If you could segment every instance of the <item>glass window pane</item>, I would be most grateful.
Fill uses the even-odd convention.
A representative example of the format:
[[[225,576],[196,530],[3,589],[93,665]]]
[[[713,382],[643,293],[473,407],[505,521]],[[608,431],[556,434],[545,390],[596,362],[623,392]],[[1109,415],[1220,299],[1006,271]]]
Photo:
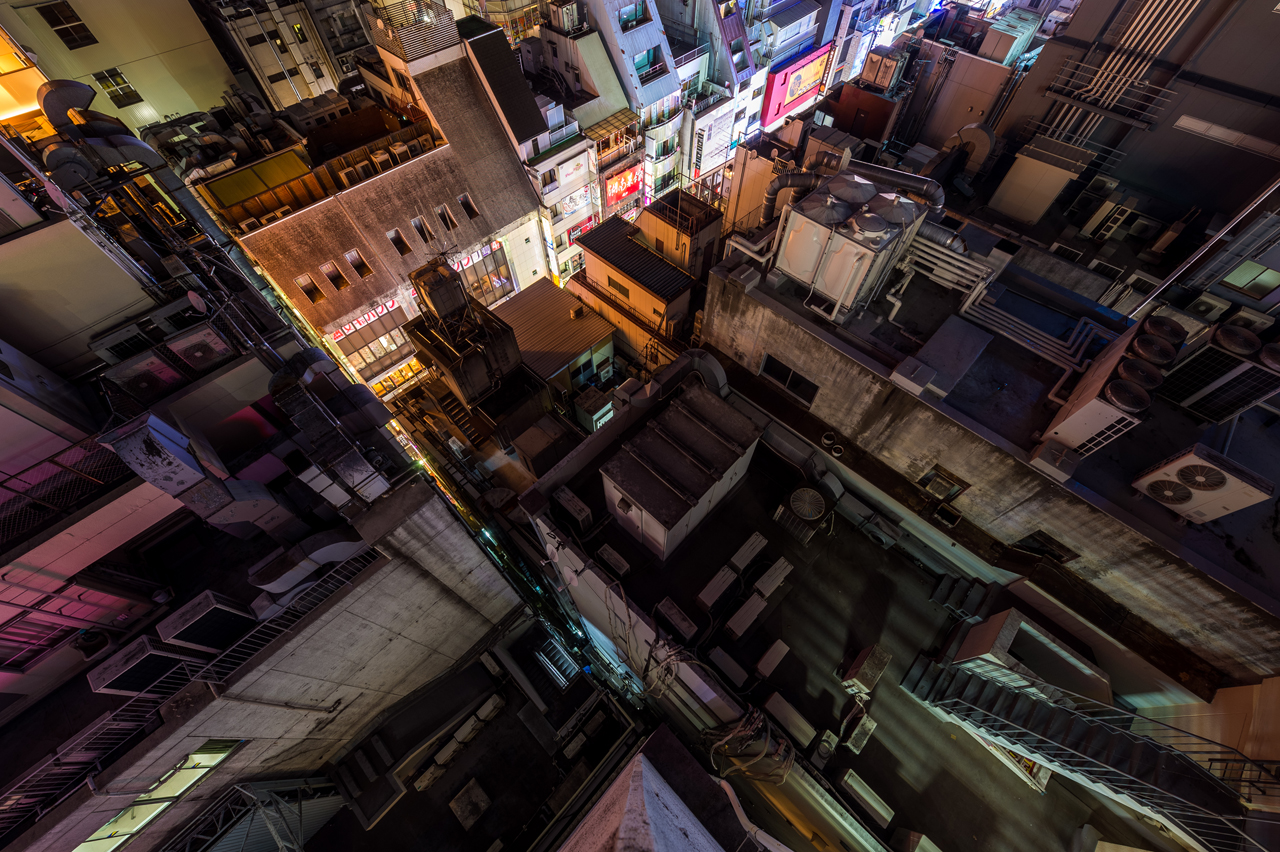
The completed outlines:
[[[89,840],[96,840],[104,838],[131,834],[139,830],[171,803],[165,802],[152,802],[140,805],[132,805],[124,810],[99,830],[90,836]]]
[[[397,328],[390,332],[390,336],[396,347],[404,346],[407,342],[401,330]]]
[[[374,358],[380,358],[387,353],[380,341],[375,340],[369,344],[369,350],[371,351]]]
[[[1278,287],[1280,287],[1280,272],[1264,268],[1245,289],[1248,294],[1257,298],[1261,298],[1268,295]]]
[[[165,799],[179,796],[192,786],[205,774],[211,770],[211,765],[197,768],[185,768],[178,771],[153,791],[138,797],[136,801],[140,802],[153,799]],[[193,758],[188,758],[187,764],[192,762]]]
[[[1243,289],[1248,287],[1255,277],[1262,273],[1266,268],[1259,264],[1252,261],[1244,261],[1224,279],[1226,283],[1235,287]]]
[[[389,334],[379,337],[378,342],[383,346],[384,350],[390,351],[397,347]]]
[[[359,350],[348,355],[347,358],[351,365],[357,369],[364,367],[366,363],[365,359]]]

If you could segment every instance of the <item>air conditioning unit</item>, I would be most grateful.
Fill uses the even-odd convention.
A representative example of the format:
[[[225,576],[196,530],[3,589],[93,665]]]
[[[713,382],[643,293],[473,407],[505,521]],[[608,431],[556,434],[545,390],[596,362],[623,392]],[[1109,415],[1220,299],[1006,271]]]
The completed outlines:
[[[1141,474],[1133,482],[1133,487],[1192,522],[1203,523],[1271,499],[1274,489],[1273,483],[1203,445],[1197,444],[1189,449],[1167,459]]]
[[[175,368],[163,360],[153,351],[149,351],[111,367],[104,373],[104,377],[119,387],[139,402],[146,405],[163,398],[186,383],[186,378]]]
[[[1118,186],[1119,182],[1117,178],[1102,176],[1096,176],[1091,181],[1088,187],[1085,191],[1092,193],[1102,193],[1109,194],[1115,190]]]
[[[408,161],[412,156],[407,145],[402,142],[398,142],[391,145],[388,150],[393,160],[397,165]]]
[[[350,188],[356,185],[360,182],[361,178],[356,169],[350,168],[344,168],[339,171],[339,178],[345,188]]]
[[[207,656],[191,649],[166,643],[149,636],[143,636],[125,647],[88,674],[88,679],[92,692],[130,696],[146,695],[162,679],[184,664],[201,669],[208,661]]]
[[[1231,306],[1231,302],[1223,298],[1205,293],[1201,295],[1185,308],[1186,312],[1210,322],[1216,322]]]
[[[377,171],[382,172],[389,170],[394,165],[391,156],[384,150],[379,150],[372,153],[372,161]]]
[[[1202,419],[1217,423],[1226,421],[1280,391],[1280,344],[1262,345],[1256,335],[1244,328],[1220,323],[1205,335],[1206,341],[1172,368],[1166,376],[1159,393]]]
[[[237,223],[240,230],[246,233],[251,232],[261,227],[261,222],[256,218],[250,217]]]
[[[1064,407],[1045,433],[1045,439],[1054,441],[1084,457],[1090,454],[1141,422],[1140,413],[1150,405],[1150,396],[1142,389],[1125,380],[1114,379],[1086,398],[1077,400],[1073,397],[1068,406]]]
[[[554,499],[576,523],[579,532],[587,532],[592,525],[592,514],[590,508],[567,487],[561,487],[553,493]]]
[[[377,172],[373,164],[366,160],[358,162],[355,167],[363,181],[373,177]]]
[[[832,504],[829,498],[819,490],[807,485],[802,485],[793,490],[785,502],[779,505],[773,517],[786,531],[802,544],[807,544],[826,520],[832,509]]]
[[[101,359],[109,364],[117,364],[129,358],[149,350],[156,344],[140,324],[134,323],[98,337],[90,342],[90,349]]]
[[[253,628],[258,622],[251,610],[228,598],[210,591],[206,591],[157,624],[156,631],[161,639],[169,644],[210,652],[219,653],[229,648]]]
[[[223,339],[211,325],[207,322],[181,332],[165,340],[165,345],[180,361],[194,372],[199,374],[234,358],[238,352]]]
[[[208,306],[197,293],[188,291],[184,296],[152,313],[149,318],[166,334],[172,334],[191,327],[204,321],[208,312]]]
[[[411,157],[415,157],[423,153],[423,148],[421,140],[416,138],[407,142],[406,145]]]
[[[1272,326],[1275,321],[1274,317],[1265,313],[1245,307],[1240,307],[1224,321],[1229,325],[1246,328],[1256,334],[1260,334]]]

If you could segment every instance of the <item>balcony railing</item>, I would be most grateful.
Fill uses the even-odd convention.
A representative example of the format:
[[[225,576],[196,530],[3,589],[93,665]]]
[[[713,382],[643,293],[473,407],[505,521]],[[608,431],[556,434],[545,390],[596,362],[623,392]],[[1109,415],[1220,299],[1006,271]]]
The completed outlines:
[[[649,69],[639,74],[639,84],[643,86],[658,79],[669,72],[664,62],[662,62],[649,68]]]
[[[588,292],[626,317],[649,333],[673,353],[677,355],[687,349],[687,345],[668,336],[660,324],[655,322],[655,317],[644,315],[628,302],[618,298],[606,287],[588,276],[584,270],[573,274],[573,280]]]
[[[705,55],[709,52],[709,43],[704,43],[685,53],[675,58],[675,66],[678,68],[690,63]]]
[[[576,120],[567,123],[561,127],[550,131],[549,136],[549,144],[553,146],[575,135],[579,132],[579,126]]]
[[[6,548],[41,529],[66,517],[100,497],[131,477],[133,473],[112,451],[88,438],[16,474],[0,479],[0,547]]]

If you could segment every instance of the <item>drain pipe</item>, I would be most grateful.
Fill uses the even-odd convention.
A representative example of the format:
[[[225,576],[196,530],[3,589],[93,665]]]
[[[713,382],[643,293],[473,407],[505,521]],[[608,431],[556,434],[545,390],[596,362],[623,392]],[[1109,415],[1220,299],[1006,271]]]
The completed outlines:
[[[757,844],[769,852],[792,852],[794,851],[764,832],[752,823],[745,814],[735,793],[728,781],[712,775],[711,777],[725,792],[742,827]]]

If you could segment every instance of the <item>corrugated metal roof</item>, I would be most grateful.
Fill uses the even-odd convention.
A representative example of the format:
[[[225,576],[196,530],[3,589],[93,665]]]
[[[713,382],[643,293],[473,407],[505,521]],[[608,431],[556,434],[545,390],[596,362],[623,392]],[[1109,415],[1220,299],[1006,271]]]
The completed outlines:
[[[797,0],[799,1],[769,16],[767,21],[779,30],[785,28],[820,10],[820,4],[815,0]]]
[[[577,244],[612,266],[659,298],[669,301],[697,283],[694,278],[633,237],[637,230],[630,222],[615,216],[577,238]]]
[[[544,277],[493,308],[493,313],[512,327],[524,361],[529,368],[544,380],[550,379],[612,332],[614,326],[584,306],[577,298]],[[571,318],[571,309],[583,308],[582,318]]]

